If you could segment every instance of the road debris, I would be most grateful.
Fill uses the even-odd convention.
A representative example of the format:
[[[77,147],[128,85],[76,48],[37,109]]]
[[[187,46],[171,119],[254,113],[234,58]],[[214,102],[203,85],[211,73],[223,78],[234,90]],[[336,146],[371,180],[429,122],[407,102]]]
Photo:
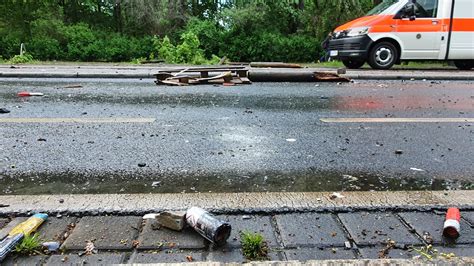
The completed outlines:
[[[340,193],[336,192],[335,192],[333,193],[328,197],[332,200],[339,199],[346,197],[344,196]]]
[[[155,76],[157,80],[154,82],[158,85],[185,86],[203,84],[219,84],[227,86],[231,86],[239,84],[252,84],[248,78],[248,72],[247,68],[242,66],[243,67],[216,67],[194,68],[176,69],[160,70]]]
[[[186,256],[187,261],[189,262],[193,262],[194,260],[192,256]]]
[[[455,239],[459,238],[460,234],[460,221],[461,217],[460,210],[457,208],[449,208],[446,214],[446,218],[444,223],[443,232],[443,236],[444,236],[448,238]]]
[[[155,213],[149,213],[151,214],[147,214],[142,217],[143,220],[152,219],[156,219],[156,216],[159,214]]]
[[[392,240],[389,239],[387,242],[385,247],[379,251],[378,255],[380,259],[386,259],[391,250],[395,247],[396,242]]]
[[[402,155],[404,153],[403,150],[396,150],[395,153],[397,155]]]
[[[72,85],[67,85],[62,88],[66,88],[64,89],[72,88],[83,88],[83,86],[79,84],[70,84]]]
[[[132,246],[133,248],[137,248],[140,244],[140,241],[136,240],[133,240],[132,242]]]
[[[434,241],[430,233],[425,231],[424,233],[423,231],[423,236],[422,236],[425,241],[429,244],[433,244],[433,240]]]
[[[415,171],[421,172],[425,172],[425,170],[417,168],[410,168],[410,170]]]
[[[169,211],[163,211],[165,212],[160,212],[156,217],[156,221],[162,226],[175,231],[182,231],[184,228],[186,224],[185,220],[186,218],[186,212],[182,211],[177,211],[173,212]]]
[[[39,96],[45,96],[43,95],[45,94],[36,92],[32,92],[22,91],[24,92],[19,92],[17,95],[20,97],[24,97]]]
[[[349,181],[350,182],[356,182],[360,179],[359,178],[349,175],[343,175],[343,178]]]
[[[0,208],[5,208],[10,206],[11,205],[4,204],[0,204]]]
[[[41,245],[49,251],[47,252],[55,252],[59,250],[60,244],[59,242],[45,242]]]
[[[251,62],[250,65],[250,67],[257,68],[301,68],[303,67],[299,64],[296,64],[280,62]]]
[[[350,241],[345,241],[344,245],[345,243],[345,249],[350,250],[348,249],[352,249],[352,245]]]
[[[0,108],[0,114],[5,114],[10,113],[10,110],[9,110],[5,108]]]
[[[86,255],[87,256],[95,254],[97,254],[97,250],[96,250],[93,242],[91,241],[87,241],[86,244],[84,251],[79,253],[79,257]]]
[[[14,227],[9,233],[7,237],[0,241],[0,262],[2,262],[11,251],[19,244],[20,244],[25,235],[30,235],[39,228],[44,221],[48,218],[48,215],[40,213],[34,215],[25,221]]]
[[[347,70],[346,68],[338,68],[337,71],[338,76],[339,75],[346,74]]]
[[[286,139],[287,142],[295,142],[298,140],[291,138],[290,139]]]
[[[186,220],[189,225],[193,228],[202,236],[206,239],[219,246],[225,244],[231,233],[231,225],[223,221],[217,219],[208,212],[200,208],[196,207],[191,207],[186,213]]]

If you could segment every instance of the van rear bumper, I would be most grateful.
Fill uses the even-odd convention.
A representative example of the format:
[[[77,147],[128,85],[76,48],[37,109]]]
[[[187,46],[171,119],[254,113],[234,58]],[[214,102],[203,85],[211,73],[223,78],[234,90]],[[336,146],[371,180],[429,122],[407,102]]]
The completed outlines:
[[[367,34],[362,36],[352,37],[348,37],[337,39],[333,39],[329,40],[328,47],[327,48],[331,58],[336,59],[342,60],[347,59],[361,59],[366,60],[369,54],[369,50],[373,42],[371,38]]]

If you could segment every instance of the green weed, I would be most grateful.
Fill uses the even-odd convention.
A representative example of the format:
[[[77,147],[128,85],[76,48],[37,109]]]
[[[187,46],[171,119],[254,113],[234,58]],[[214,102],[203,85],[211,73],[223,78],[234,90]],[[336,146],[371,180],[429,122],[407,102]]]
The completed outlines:
[[[9,60],[8,63],[13,64],[21,64],[30,63],[34,61],[33,56],[25,53],[26,54],[20,55],[16,55]]]
[[[42,246],[41,241],[39,238],[39,234],[37,233],[33,235],[28,235],[23,238],[20,244],[16,246],[15,251],[17,253],[24,255],[32,255],[39,254],[41,250]]]
[[[266,260],[268,257],[268,247],[266,242],[264,238],[261,234],[248,232],[241,232],[241,242],[242,246],[243,254],[248,260]]]

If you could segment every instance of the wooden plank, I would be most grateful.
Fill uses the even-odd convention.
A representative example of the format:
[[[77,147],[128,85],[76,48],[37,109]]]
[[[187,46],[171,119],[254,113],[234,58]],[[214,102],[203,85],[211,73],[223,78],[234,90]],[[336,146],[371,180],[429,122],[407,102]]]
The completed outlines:
[[[251,62],[250,65],[251,67],[258,68],[302,68],[302,66],[298,64],[294,64],[279,62]]]

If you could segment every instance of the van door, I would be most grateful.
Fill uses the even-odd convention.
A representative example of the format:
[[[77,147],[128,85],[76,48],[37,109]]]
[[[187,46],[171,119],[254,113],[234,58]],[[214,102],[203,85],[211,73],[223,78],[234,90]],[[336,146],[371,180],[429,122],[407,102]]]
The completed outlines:
[[[453,15],[453,21],[451,37],[450,44],[449,57],[446,59],[459,60],[474,60],[474,1],[470,0],[457,0],[453,3],[455,3]]]
[[[447,28],[443,19],[438,18],[439,0],[418,0],[414,3],[415,7],[415,20],[410,20],[410,18],[402,18],[397,20],[396,29],[396,33],[402,42],[402,50],[401,59],[438,59],[442,42],[446,42],[446,37],[445,35]]]

